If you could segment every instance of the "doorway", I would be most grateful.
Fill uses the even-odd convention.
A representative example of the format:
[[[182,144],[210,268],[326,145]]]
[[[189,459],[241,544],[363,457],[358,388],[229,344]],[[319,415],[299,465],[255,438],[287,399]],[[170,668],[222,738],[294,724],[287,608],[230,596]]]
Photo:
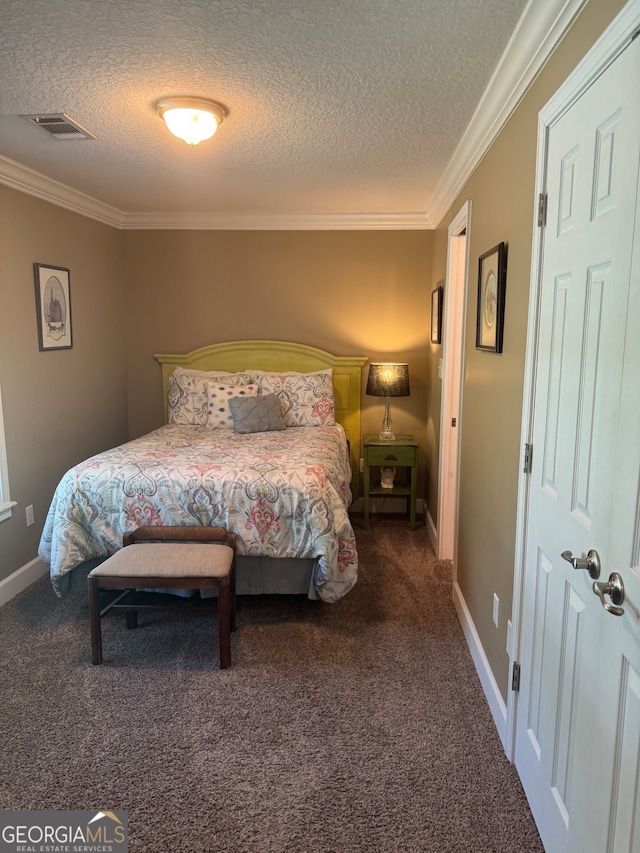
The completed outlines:
[[[467,201],[450,224],[448,233],[447,271],[444,291],[443,328],[442,389],[441,406],[438,514],[438,555],[440,559],[455,560],[457,526],[460,436],[461,432],[461,408],[462,370],[464,355],[464,321],[466,310],[466,287],[468,264],[468,241],[471,213],[471,202]]]

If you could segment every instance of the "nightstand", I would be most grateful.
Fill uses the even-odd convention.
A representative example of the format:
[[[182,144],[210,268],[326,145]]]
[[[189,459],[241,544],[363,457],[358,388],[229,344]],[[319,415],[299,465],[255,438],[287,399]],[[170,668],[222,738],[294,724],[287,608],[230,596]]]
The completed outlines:
[[[409,501],[410,530],[415,530],[416,516],[416,495],[418,452],[418,444],[413,435],[399,435],[393,440],[379,438],[377,434],[364,434],[364,528],[369,529],[370,496],[387,497],[406,497]],[[371,467],[406,467],[407,481],[398,483],[394,481],[393,488],[383,488],[379,482],[371,484]]]

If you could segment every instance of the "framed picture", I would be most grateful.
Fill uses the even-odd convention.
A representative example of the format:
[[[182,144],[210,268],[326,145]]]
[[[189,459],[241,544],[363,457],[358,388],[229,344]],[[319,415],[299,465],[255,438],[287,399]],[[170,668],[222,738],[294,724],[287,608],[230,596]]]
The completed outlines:
[[[506,244],[502,242],[478,258],[479,260],[476,341],[476,348],[488,352],[501,353],[503,342],[504,312],[506,280]]]
[[[56,350],[72,348],[71,305],[70,288],[70,269],[35,263],[34,267],[39,345],[40,351]]]
[[[431,298],[431,342],[435,344],[441,344],[442,326],[442,305],[443,287],[439,285],[432,291]]]

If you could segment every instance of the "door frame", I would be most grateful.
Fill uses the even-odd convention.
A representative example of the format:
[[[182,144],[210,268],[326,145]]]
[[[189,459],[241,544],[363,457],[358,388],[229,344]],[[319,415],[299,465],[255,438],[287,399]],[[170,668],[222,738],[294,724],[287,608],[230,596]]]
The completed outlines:
[[[457,549],[459,468],[462,400],[462,374],[465,342],[464,329],[466,313],[471,215],[471,201],[466,201],[448,227],[448,243],[443,312],[443,342],[438,491],[438,517],[437,521],[438,557],[455,561]],[[447,472],[449,459],[452,464],[453,476],[449,477]],[[453,430],[450,426],[452,416],[457,418],[457,426]],[[458,244],[464,234],[464,248]]]
[[[539,113],[537,145],[531,268],[521,430],[521,446],[524,459],[525,446],[531,442],[534,410],[534,394],[538,353],[537,345],[539,322],[539,310],[544,242],[544,228],[538,227],[538,200],[546,190],[547,160],[547,146],[550,129],[571,107],[603,72],[619,55],[640,30],[640,0],[630,0],[627,4]],[[512,614],[511,644],[509,649],[510,669],[519,661],[521,652],[520,645],[524,612],[523,594],[529,499],[529,477],[522,465],[519,477],[517,507]],[[508,758],[514,761],[518,692],[513,690],[508,690],[505,747]]]

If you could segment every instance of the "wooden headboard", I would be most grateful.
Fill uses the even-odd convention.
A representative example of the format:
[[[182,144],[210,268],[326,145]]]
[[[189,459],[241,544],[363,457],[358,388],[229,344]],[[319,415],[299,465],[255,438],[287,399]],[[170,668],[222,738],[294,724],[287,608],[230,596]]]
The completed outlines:
[[[290,371],[307,372],[332,368],[337,422],[341,424],[350,443],[352,478],[351,488],[355,499],[359,494],[359,483],[361,383],[362,367],[368,360],[364,357],[345,357],[335,356],[317,348],[291,342],[264,340],[249,340],[213,344],[185,354],[156,354],[155,358],[162,365],[165,408],[166,415],[168,384],[169,377],[176,367],[236,372],[253,369],[280,372]]]

